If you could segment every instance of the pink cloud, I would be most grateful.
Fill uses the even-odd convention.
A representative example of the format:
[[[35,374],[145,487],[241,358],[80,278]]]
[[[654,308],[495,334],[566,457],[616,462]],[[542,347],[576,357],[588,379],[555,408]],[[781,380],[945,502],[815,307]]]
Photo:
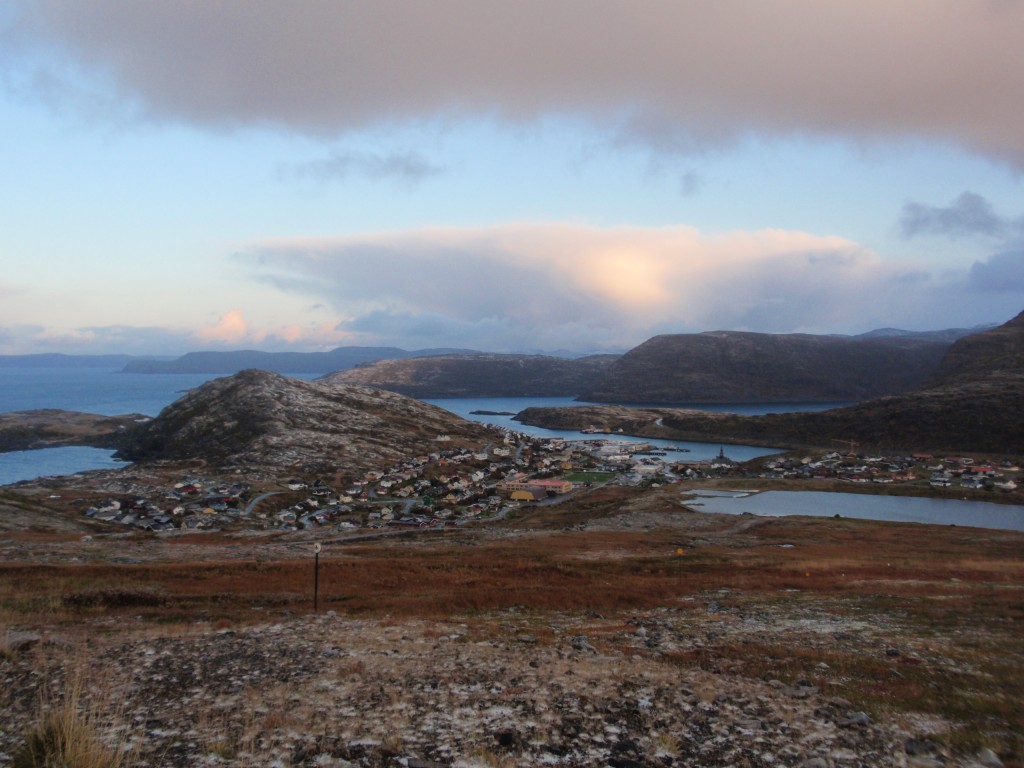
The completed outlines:
[[[266,348],[292,347],[313,349],[337,346],[351,341],[351,334],[337,328],[337,324],[333,322],[323,322],[309,325],[291,324],[274,327],[251,327],[240,309],[231,309],[221,317],[216,325],[194,331],[191,335],[196,342],[234,348],[245,345]]]
[[[231,343],[238,343],[247,337],[248,331],[245,319],[241,311],[233,308],[223,315],[215,326],[196,330],[195,335],[198,340],[206,342]]]

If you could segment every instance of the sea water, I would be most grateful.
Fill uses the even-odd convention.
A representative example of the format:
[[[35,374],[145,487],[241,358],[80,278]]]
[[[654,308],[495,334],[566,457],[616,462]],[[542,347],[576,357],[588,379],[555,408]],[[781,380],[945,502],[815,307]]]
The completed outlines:
[[[123,373],[120,369],[107,367],[33,367],[1,366],[0,371],[0,413],[49,408],[106,415],[139,414],[152,417],[190,390],[224,374],[157,374]],[[63,447],[24,452],[0,453],[0,485],[47,475],[60,475],[119,466],[110,450],[80,447]],[[499,398],[451,398],[426,400],[465,418],[506,427],[533,436],[572,439],[593,439],[600,436],[571,431],[552,430],[520,424],[509,416],[472,414],[476,410],[518,412],[528,407],[562,407],[583,404],[568,397]],[[684,460],[710,459],[723,451],[730,459],[742,461],[774,453],[773,449],[755,446],[658,440],[653,441],[616,434],[608,436],[618,440],[651,442],[657,446],[677,448],[670,458]],[[679,404],[680,406],[747,414],[823,409],[831,406],[820,404],[767,404],[709,405]],[[314,379],[317,374],[300,374],[295,378]]]

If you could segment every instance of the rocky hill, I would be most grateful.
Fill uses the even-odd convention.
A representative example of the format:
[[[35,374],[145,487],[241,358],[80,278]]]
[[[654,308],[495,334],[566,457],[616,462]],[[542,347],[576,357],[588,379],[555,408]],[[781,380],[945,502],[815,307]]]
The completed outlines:
[[[787,335],[720,331],[695,334],[662,335],[652,338],[614,361],[601,379],[591,379],[591,385],[578,393],[581,399],[602,402],[672,403],[677,402],[820,402],[855,401],[906,391],[923,385],[936,370],[950,344],[946,342],[907,337],[857,338],[797,334]]]
[[[491,439],[484,428],[441,409],[389,392],[327,382],[307,382],[263,371],[249,370],[205,383],[163,410],[155,419],[139,427],[123,442],[119,455],[132,461],[201,459],[216,466],[264,466],[308,468],[330,466],[356,470],[375,468],[401,458],[438,449],[437,434],[449,434],[456,445],[484,444]]]
[[[587,387],[592,379],[600,377],[617,356],[599,355],[575,359],[567,359],[541,355],[470,354],[466,355],[449,355],[397,360],[384,360],[363,365],[325,377],[324,381],[347,383],[375,387],[415,397],[570,396],[574,396]]]
[[[819,412],[746,416],[679,409],[631,409],[615,407],[527,409],[516,417],[524,423],[551,428],[579,428],[596,425],[652,437],[763,444],[798,447],[835,445],[835,441],[855,441],[866,449],[978,451],[1020,455],[1024,450],[1024,317],[1019,315],[1001,327],[959,340],[948,352],[933,383],[910,392],[875,399],[842,408]]]

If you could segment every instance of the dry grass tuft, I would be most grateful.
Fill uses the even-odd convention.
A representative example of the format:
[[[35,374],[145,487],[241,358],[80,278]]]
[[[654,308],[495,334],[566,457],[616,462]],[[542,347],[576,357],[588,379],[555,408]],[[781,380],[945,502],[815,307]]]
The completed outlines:
[[[103,737],[104,718],[94,702],[86,700],[83,693],[86,682],[81,667],[72,674],[60,700],[54,704],[41,700],[39,723],[27,737],[26,743],[14,757],[12,768],[118,768],[128,764],[129,756],[123,742],[119,741],[112,746]]]

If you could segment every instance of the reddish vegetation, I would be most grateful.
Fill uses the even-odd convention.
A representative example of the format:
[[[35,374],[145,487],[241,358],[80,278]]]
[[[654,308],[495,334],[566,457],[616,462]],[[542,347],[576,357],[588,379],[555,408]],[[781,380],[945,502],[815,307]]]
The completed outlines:
[[[477,537],[463,533],[356,544],[328,543],[320,559],[320,606],[345,613],[437,617],[519,608],[534,611],[610,611],[676,605],[681,597],[724,587],[770,598],[791,589],[832,597],[888,598],[986,594],[986,607],[1021,619],[1022,610],[1017,589],[1024,581],[1020,536],[1003,532],[923,526],[878,525],[852,520],[833,521],[767,520],[741,533],[698,543],[681,531],[525,533],[508,538]],[[312,558],[260,561],[242,557],[238,541],[222,537],[197,538],[188,549],[197,562],[165,562],[131,565],[100,564],[0,565],[0,581],[7,583],[8,601],[22,605],[99,590],[152,593],[161,597],[151,605],[153,611],[201,616],[250,615],[253,606],[309,610],[313,576]],[[134,609],[140,602],[124,598],[125,607]],[[113,598],[103,607],[118,608]]]

